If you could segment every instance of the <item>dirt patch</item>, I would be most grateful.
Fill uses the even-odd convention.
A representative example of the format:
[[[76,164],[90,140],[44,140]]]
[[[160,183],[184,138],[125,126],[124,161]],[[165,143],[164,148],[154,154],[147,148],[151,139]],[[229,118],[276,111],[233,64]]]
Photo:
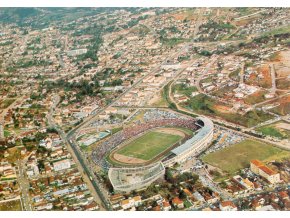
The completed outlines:
[[[259,74],[260,73],[262,73],[263,77],[258,83],[258,85],[261,85],[263,87],[271,87],[272,85],[271,75],[270,72],[269,65],[264,65],[262,66],[258,69]]]
[[[290,113],[290,95],[282,97],[278,100],[279,106],[278,106],[271,110],[272,112],[277,113],[281,115],[285,115],[289,113]],[[276,100],[274,100],[269,103],[273,103],[272,104],[278,101]]]
[[[284,78],[280,78],[282,79],[278,79],[276,80],[277,88],[281,90],[286,91],[290,89],[290,79]]]
[[[266,88],[270,88],[272,87],[272,83],[270,71],[269,66],[267,63],[256,68],[257,72],[258,73],[255,73],[251,74],[249,78],[244,82],[249,85],[260,86]],[[258,76],[261,75],[261,77]]]
[[[116,161],[128,164],[142,164],[146,162],[145,160],[140,159],[126,156],[119,154],[115,153],[114,152],[113,157]]]
[[[277,78],[286,77],[290,75],[290,52],[288,49],[287,51],[283,51],[274,55],[275,67],[277,76],[276,74],[276,76]]]
[[[196,20],[197,16],[192,12],[194,11],[184,11],[186,12],[182,12],[170,15],[175,19],[178,20]]]
[[[230,112],[231,108],[223,105],[215,105],[214,108],[220,112],[223,113],[231,113],[231,110]]]
[[[279,123],[275,125],[277,127],[281,129],[290,130],[290,124],[286,123]]]

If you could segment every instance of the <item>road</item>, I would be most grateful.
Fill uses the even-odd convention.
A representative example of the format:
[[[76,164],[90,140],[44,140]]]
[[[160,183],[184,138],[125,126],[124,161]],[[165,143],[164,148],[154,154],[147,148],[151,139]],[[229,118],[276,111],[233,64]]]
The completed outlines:
[[[186,50],[187,50],[190,45],[192,45],[192,42],[185,44],[182,48],[163,60],[160,64],[155,67],[154,67],[152,71],[146,75],[142,77],[128,89],[125,91],[109,104],[106,106],[93,112],[94,115],[90,116],[83,121],[82,123],[72,130],[66,134],[65,136],[63,132],[54,125],[54,126],[59,132],[62,137],[69,145],[70,149],[74,152],[74,156],[76,156],[78,160],[78,165],[82,167],[84,172],[91,178],[93,178],[93,174],[91,170],[86,163],[87,160],[83,158],[83,156],[80,152],[77,144],[75,141],[75,133],[82,128],[85,127],[96,119],[98,115],[99,114],[103,112],[108,108],[112,106],[127,93],[137,86],[142,83],[143,79],[151,75],[159,72],[162,65],[166,64],[168,59],[171,59],[177,57]],[[92,182],[90,182],[94,188],[101,201],[104,208],[110,210],[107,199],[104,196],[105,191],[101,190],[101,186],[96,179],[91,179],[93,180],[88,180]],[[198,29],[201,24],[201,16],[200,14],[196,27],[197,31]]]
[[[235,21],[239,21],[245,19],[247,19],[258,14],[262,13],[266,11],[266,9],[262,10],[257,11],[259,12],[254,12],[254,13],[243,16],[236,18],[234,18]]]
[[[245,68],[245,64],[243,61],[241,68],[240,73],[239,71],[240,77],[240,83],[241,85],[244,84],[244,74]]]
[[[160,67],[168,62],[166,61],[177,57],[189,48],[189,46],[193,45],[193,42],[188,42],[178,50],[172,54],[168,57],[164,58],[164,60],[154,68],[151,72],[147,74],[142,77],[128,89],[125,91],[120,95],[113,101],[102,109],[96,109],[96,111],[93,111],[93,116],[88,117],[80,124],[72,130],[67,134],[68,138],[70,138],[77,130],[93,121],[97,116],[98,114],[103,112],[108,108],[113,105],[126,94],[141,83],[142,83],[143,79],[153,74],[160,72]],[[193,35],[193,40],[196,35],[202,22],[202,18],[204,9],[201,9],[197,21]]]
[[[102,194],[100,194],[100,188],[98,184],[90,179],[94,176],[93,175],[88,168],[89,164],[83,160],[81,156],[80,151],[76,149],[74,145],[69,141],[68,140],[65,134],[54,122],[53,117],[53,113],[55,108],[58,104],[60,100],[60,97],[56,94],[53,98],[53,104],[47,117],[48,122],[49,126],[55,128],[59,134],[62,140],[68,145],[67,147],[69,152],[71,153],[74,160],[78,169],[87,185],[93,197],[100,207],[100,210],[108,210],[110,209],[107,204],[107,202],[104,202]]]
[[[272,84],[271,93],[274,94],[276,93],[276,88],[277,90],[276,85],[276,74],[274,64],[270,64],[270,68],[271,76]]]
[[[87,160],[79,149],[75,139],[75,134],[81,129],[87,126],[91,123],[97,118],[99,114],[103,112],[108,108],[115,105],[123,96],[142,83],[143,79],[147,77],[160,71],[161,66],[166,63],[168,59],[171,59],[178,56],[189,48],[194,43],[190,42],[191,43],[186,43],[183,47],[168,57],[167,57],[159,64],[154,66],[150,73],[142,77],[128,89],[121,94],[108,105],[100,109],[95,110],[92,115],[88,117],[80,124],[65,135],[62,131],[55,126],[59,132],[63,140],[67,142],[69,146],[70,151],[73,151],[73,155],[77,160],[78,166],[82,168],[82,172],[84,172],[85,178],[88,178],[89,183],[95,190],[96,196],[98,196],[98,202],[102,202],[101,204],[104,209],[110,210],[110,206],[108,204],[107,198],[105,197],[106,193],[101,184],[95,179],[94,175],[93,170]],[[198,21],[196,26],[195,33],[196,34],[202,21],[201,13],[197,21]],[[174,79],[177,79],[178,77],[185,68],[180,70],[177,74]],[[183,110],[185,109],[180,108],[178,104],[176,104],[179,109]],[[190,111],[185,111],[188,113],[195,114]],[[207,66],[209,67],[212,63]]]
[[[23,209],[27,211],[32,211],[33,209],[31,205],[31,203],[29,195],[29,187],[30,189],[29,181],[27,177],[25,168],[25,164],[28,158],[29,157],[27,157],[22,160],[17,160],[16,163],[17,168],[18,166],[17,177],[21,192],[22,203],[23,205]]]
[[[231,123],[229,123],[221,119],[210,117],[210,118],[214,123],[215,125],[219,125],[220,127],[225,129],[230,130],[237,133],[238,134],[240,134],[248,138],[250,138],[257,141],[261,141],[266,143],[271,144],[286,150],[290,150],[290,145],[279,143],[281,142],[275,142],[267,139],[259,138],[242,131],[237,131],[235,128],[239,126],[233,126],[233,128],[230,128]],[[179,111],[194,115],[195,116],[200,116],[203,114],[199,114],[191,111],[187,109],[182,107],[177,103],[172,95],[172,91],[171,88],[172,82],[171,85],[169,87],[169,95],[168,93],[171,102],[175,103],[176,106]],[[248,129],[244,128],[242,130],[246,131]],[[288,95],[288,92],[287,94],[284,95]],[[224,126],[225,125],[227,126]]]

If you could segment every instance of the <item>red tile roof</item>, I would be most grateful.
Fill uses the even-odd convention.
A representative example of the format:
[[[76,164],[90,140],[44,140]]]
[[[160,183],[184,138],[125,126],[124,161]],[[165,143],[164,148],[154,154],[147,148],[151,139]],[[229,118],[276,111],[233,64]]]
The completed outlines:
[[[223,201],[222,203],[221,201],[221,206],[224,207],[228,207],[229,206],[233,208],[236,208],[236,205],[231,201]]]
[[[260,169],[264,172],[269,175],[274,175],[277,173],[275,172],[271,169],[266,166],[259,166],[259,170]]]
[[[172,201],[172,203],[178,205],[184,202],[180,199],[181,198],[175,197]]]
[[[257,167],[265,165],[260,161],[258,160],[252,160],[251,163],[257,166]]]
[[[279,192],[279,195],[284,199],[285,198],[289,198],[289,196],[286,191],[283,191]]]

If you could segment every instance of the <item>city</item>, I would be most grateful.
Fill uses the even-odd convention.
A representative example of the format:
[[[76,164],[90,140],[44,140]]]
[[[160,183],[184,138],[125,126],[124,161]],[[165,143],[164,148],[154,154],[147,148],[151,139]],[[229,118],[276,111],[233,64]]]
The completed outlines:
[[[218,211],[290,211],[290,8],[260,8],[106,8],[0,8],[0,211]]]

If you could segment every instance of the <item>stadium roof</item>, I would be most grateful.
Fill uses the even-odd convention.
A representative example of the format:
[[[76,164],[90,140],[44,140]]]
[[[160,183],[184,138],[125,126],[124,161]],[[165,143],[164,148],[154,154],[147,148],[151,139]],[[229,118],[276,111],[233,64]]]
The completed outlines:
[[[173,153],[177,155],[179,155],[186,151],[190,148],[196,143],[199,141],[213,129],[213,122],[209,119],[205,117],[197,117],[197,119],[202,121],[204,124],[204,126],[199,130],[197,134],[190,139],[188,140],[183,144],[179,146],[172,150],[170,151]]]

